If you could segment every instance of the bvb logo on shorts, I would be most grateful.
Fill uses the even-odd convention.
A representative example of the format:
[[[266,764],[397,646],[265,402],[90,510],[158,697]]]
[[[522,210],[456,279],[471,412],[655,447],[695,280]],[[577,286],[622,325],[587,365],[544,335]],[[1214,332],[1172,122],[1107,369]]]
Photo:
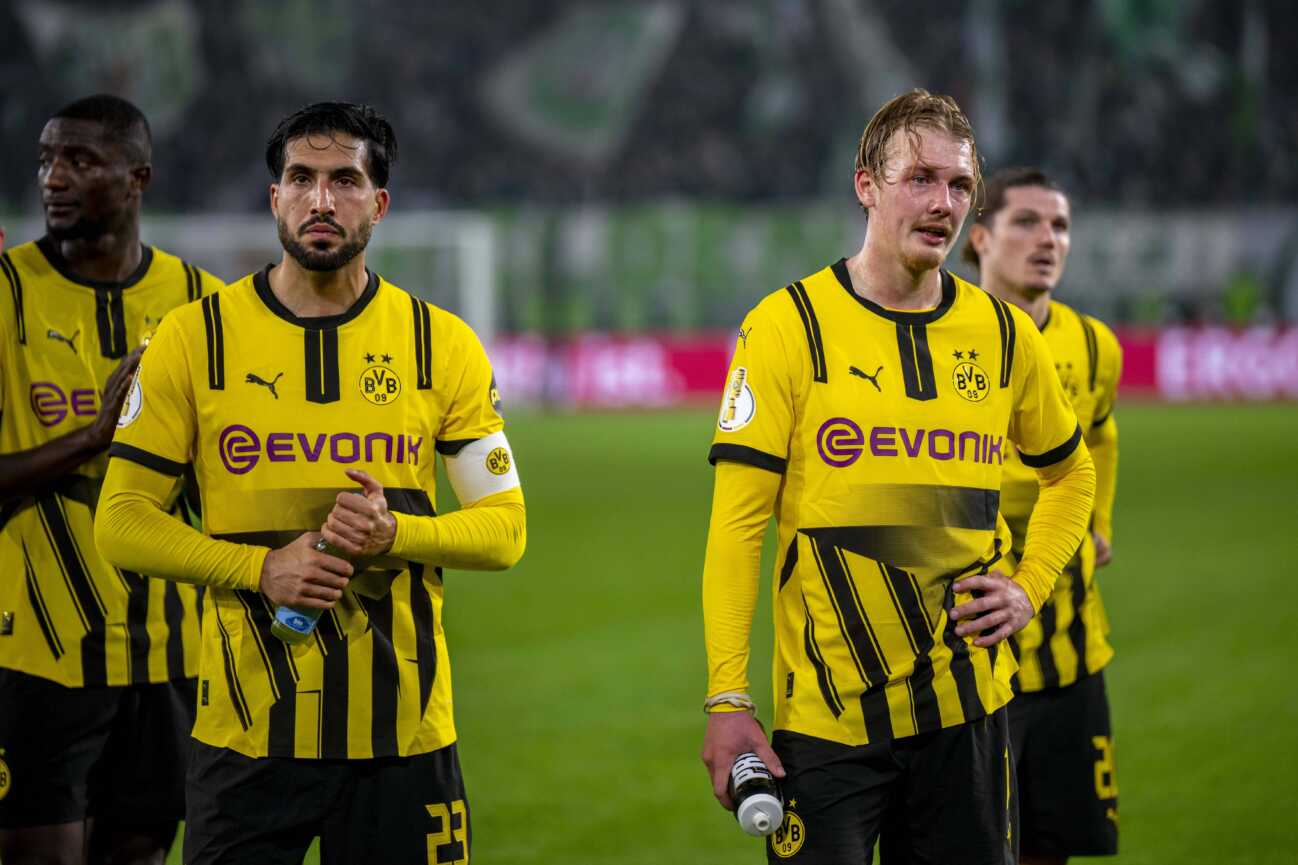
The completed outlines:
[[[361,394],[370,402],[376,405],[385,405],[395,401],[401,391],[401,382],[395,372],[390,368],[381,364],[375,364],[366,368],[362,374],[359,382]]]
[[[0,800],[4,799],[10,791],[12,784],[12,775],[9,767],[1,755],[0,757]],[[4,753],[0,750],[0,754]]]
[[[769,838],[770,847],[778,858],[790,858],[800,850],[805,840],[805,826],[799,817],[791,811],[786,809],[783,824]]]
[[[966,400],[973,402],[980,402],[984,400],[990,391],[990,379],[984,370],[975,363],[965,361],[956,365],[953,375],[953,384],[957,393]]]
[[[493,474],[498,476],[506,474],[511,469],[511,461],[509,453],[504,447],[496,447],[487,456],[485,462],[486,468]]]

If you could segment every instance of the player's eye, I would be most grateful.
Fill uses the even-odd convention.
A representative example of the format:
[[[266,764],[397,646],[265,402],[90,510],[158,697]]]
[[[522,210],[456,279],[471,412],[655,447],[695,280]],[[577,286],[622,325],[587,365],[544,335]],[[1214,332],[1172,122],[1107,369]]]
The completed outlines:
[[[336,181],[338,185],[345,187],[350,187],[355,185],[355,182],[353,178],[345,176],[342,176]]]

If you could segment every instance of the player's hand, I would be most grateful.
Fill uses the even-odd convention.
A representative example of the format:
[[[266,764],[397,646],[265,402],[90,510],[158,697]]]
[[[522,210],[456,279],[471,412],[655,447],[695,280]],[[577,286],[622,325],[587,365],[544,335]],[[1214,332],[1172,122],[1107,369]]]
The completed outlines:
[[[786,774],[781,762],[769,745],[763,730],[751,712],[745,711],[730,712],[714,712],[709,714],[701,758],[707,768],[711,778],[715,797],[725,809],[734,810],[735,804],[727,793],[730,771],[735,759],[739,754],[751,751],[757,754],[777,778],[784,778]]]
[[[953,585],[953,590],[958,593],[982,592],[981,596],[951,608],[949,615],[952,620],[964,620],[956,628],[956,634],[962,637],[971,634],[985,632],[973,640],[974,645],[985,648],[1000,642],[1025,627],[1035,613],[1025,590],[1002,573],[994,570],[988,574],[963,578]]]
[[[1097,568],[1106,566],[1112,561],[1112,548],[1108,540],[1098,532],[1093,532],[1092,535],[1094,541],[1095,553],[1095,567]]]
[[[273,604],[304,608],[329,609],[341,598],[353,572],[352,566],[346,561],[316,550],[312,547],[322,536],[317,532],[306,532],[286,546],[271,551],[265,556],[260,577],[260,590]]]
[[[90,427],[92,436],[98,445],[106,447],[111,443],[121,411],[123,403],[129,392],[136,369],[139,364],[144,348],[138,347],[124,357],[117,367],[110,375],[104,387],[100,409]]]
[[[395,537],[396,525],[395,518],[389,513],[383,487],[369,474],[360,470],[346,470],[346,476],[362,486],[362,492],[344,492],[337,495],[336,502],[321,530],[325,539],[337,549],[355,560],[380,555],[389,550]]]

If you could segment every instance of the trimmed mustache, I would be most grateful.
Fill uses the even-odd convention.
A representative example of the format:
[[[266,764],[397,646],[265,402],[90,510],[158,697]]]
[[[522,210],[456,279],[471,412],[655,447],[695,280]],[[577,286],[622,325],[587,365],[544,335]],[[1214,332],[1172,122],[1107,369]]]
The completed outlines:
[[[304,234],[313,226],[319,224],[328,225],[338,232],[340,236],[345,238],[347,234],[346,230],[339,224],[331,218],[327,216],[318,216],[310,219],[301,225],[298,231],[299,236]]]

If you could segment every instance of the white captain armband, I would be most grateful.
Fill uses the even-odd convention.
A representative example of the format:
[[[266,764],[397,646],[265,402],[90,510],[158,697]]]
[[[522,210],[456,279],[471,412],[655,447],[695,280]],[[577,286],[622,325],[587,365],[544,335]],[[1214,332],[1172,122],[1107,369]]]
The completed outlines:
[[[487,496],[503,492],[520,486],[520,481],[509,444],[503,431],[499,431],[465,445],[456,455],[444,455],[448,478],[461,505],[468,505]]]

